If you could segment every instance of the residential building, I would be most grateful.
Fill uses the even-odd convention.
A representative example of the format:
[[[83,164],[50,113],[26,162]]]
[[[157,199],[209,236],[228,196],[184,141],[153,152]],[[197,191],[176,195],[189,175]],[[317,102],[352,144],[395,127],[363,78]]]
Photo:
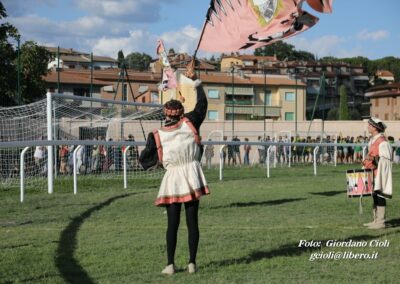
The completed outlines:
[[[65,69],[90,69],[93,63],[93,69],[97,70],[101,70],[113,68],[118,68],[118,61],[114,59],[109,57],[93,55],[86,53],[81,52],[71,49],[52,47],[45,47],[52,55],[52,59],[48,65],[48,69],[54,69],[58,68]]]
[[[208,97],[209,104],[207,118],[209,120],[232,120],[234,114],[234,119],[241,120],[261,120],[266,119],[291,121],[296,119],[296,104],[297,106],[297,120],[305,120],[305,84],[298,82],[297,87],[295,81],[286,76],[278,75],[273,75],[263,76],[258,74],[246,75],[234,73],[222,73],[202,74],[201,77],[205,91]]]
[[[306,85],[299,81],[297,83],[286,75],[246,74],[237,71],[233,74],[225,72],[211,72],[200,72],[200,77],[209,101],[207,120],[232,120],[235,113],[235,119],[241,120],[261,120],[265,118],[276,120],[295,120],[297,104],[297,121],[305,120],[305,113],[304,109],[306,98],[305,93]],[[90,70],[74,70],[68,69],[58,72],[52,71],[44,78],[48,85],[48,91],[82,96],[129,101],[160,103],[159,95],[157,87],[161,79],[161,74],[146,72],[135,72],[129,69],[127,74],[123,74],[120,69],[100,70],[94,70],[92,80]],[[59,78],[60,90],[56,90]],[[92,94],[89,93],[92,88]]]
[[[90,97],[91,96],[106,99],[111,99],[127,101],[148,102],[158,102],[158,93],[157,86],[160,80],[160,74],[155,74],[148,72],[140,72],[129,70],[125,75],[121,69],[94,70],[92,79],[90,70],[76,70],[66,69],[59,72],[51,71],[44,79],[47,83],[47,87],[48,91],[66,94]],[[57,91],[57,85],[61,87]],[[89,93],[92,88],[92,94]]]
[[[312,62],[294,61],[278,61],[275,57],[265,56],[258,56],[234,54],[229,56],[226,55],[221,58],[221,71],[229,71],[233,66],[246,74],[275,74],[288,75],[296,81],[300,81],[307,85],[306,108],[307,118],[311,120],[311,116],[314,112],[314,118],[326,118],[328,111],[334,108],[338,108],[340,99],[339,92],[340,85],[346,86],[348,98],[348,104],[350,108],[358,109],[361,113],[361,116],[369,117],[369,109],[364,107],[367,100],[364,94],[369,85],[369,79],[365,70],[361,65],[351,65],[347,63]],[[322,78],[325,78],[324,89],[321,91]]]
[[[394,83],[390,84],[376,86],[368,89],[365,95],[370,101],[370,112],[372,116],[379,118],[385,121],[392,120],[400,120],[400,83]]]
[[[230,55],[223,55],[221,59],[220,68],[221,72],[227,72],[231,70],[232,66],[241,70],[245,73],[260,73],[260,71],[264,71],[269,74],[280,74],[279,69],[276,68],[275,65],[278,61],[276,57],[266,56],[258,56],[250,55],[242,54],[244,55],[235,54]]]
[[[175,54],[172,50],[168,55],[168,59],[171,66],[175,69],[181,69],[186,68],[186,67],[192,59],[193,58],[186,53]],[[216,71],[217,67],[203,59],[196,59],[196,69],[200,72],[208,73],[209,72]],[[151,72],[156,73],[161,73],[162,71],[162,67],[158,59],[154,60],[150,63],[150,68]]]
[[[387,70],[378,70],[375,74],[375,78],[379,80],[386,81],[388,83],[393,83],[395,81],[394,74],[391,72]]]

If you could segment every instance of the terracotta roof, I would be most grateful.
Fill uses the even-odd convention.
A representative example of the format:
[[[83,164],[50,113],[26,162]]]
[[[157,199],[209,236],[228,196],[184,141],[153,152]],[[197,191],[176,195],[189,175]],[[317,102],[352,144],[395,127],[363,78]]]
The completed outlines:
[[[393,73],[387,70],[378,70],[376,73],[377,76],[388,77],[394,77]]]
[[[114,68],[115,69],[93,70],[93,78],[99,82],[107,82],[108,85],[111,80],[112,82],[119,80],[119,75],[120,69]],[[147,72],[139,72],[131,70],[127,70],[129,78],[132,82],[141,81],[152,82],[156,83],[160,81],[160,74],[158,74]],[[72,77],[76,76],[77,79],[82,78],[90,78],[90,70],[86,69],[65,69],[59,73],[61,75],[66,76],[66,78]],[[57,82],[57,73],[55,71],[49,74],[55,74],[56,80]],[[124,80],[128,79],[125,75]]]
[[[90,63],[90,59],[87,58],[83,56],[79,55],[61,55],[60,58],[61,59],[65,62],[81,62]]]
[[[375,92],[371,92],[365,93],[365,96],[369,98],[386,97],[400,96],[400,89],[396,90],[380,91]]]
[[[90,84],[90,70],[82,70],[68,69],[60,72],[60,81],[64,83]],[[110,81],[114,82],[118,81],[120,69],[108,69],[106,70],[94,70],[93,75],[93,84],[100,85],[109,85]],[[232,76],[227,73],[220,73],[214,72],[206,74],[201,73],[200,78],[204,83],[227,84],[232,84]],[[144,81],[142,82],[158,83],[160,80],[160,74],[155,74],[147,72],[133,72],[132,70],[128,71],[129,77],[132,81],[137,82]],[[264,76],[262,75],[258,76],[253,74],[242,77],[236,74],[234,77],[234,84],[253,85],[264,85]],[[281,85],[288,86],[295,86],[296,84],[295,80],[285,76],[275,76],[267,75],[267,85],[272,85],[277,86]],[[43,78],[46,82],[57,83],[57,72],[53,71]],[[297,82],[297,86],[307,86],[299,80]]]
[[[60,82],[62,83],[83,84],[91,84],[90,73],[86,73],[86,74],[78,72],[61,71],[60,74]],[[58,79],[58,73],[54,71],[43,77],[44,81],[51,83],[57,83]],[[109,82],[100,80],[94,78],[92,81],[94,85],[100,85],[102,86],[109,85]]]
[[[71,48],[61,48],[61,47],[59,48],[60,54],[84,54],[84,53],[77,51]],[[58,51],[58,47],[50,47],[44,46],[45,49],[52,53],[55,53],[55,55]]]
[[[117,63],[119,61],[110,57],[100,56],[93,56],[93,59],[94,61],[109,62]],[[90,57],[89,58],[90,60]]]
[[[204,83],[227,84],[232,84],[232,76],[228,74],[219,74],[213,73],[215,74],[201,74],[200,78]],[[264,85],[264,76],[256,76],[242,77],[235,75],[233,79],[234,84],[253,85]],[[282,76],[276,77],[278,76],[267,76],[266,79],[267,85],[272,85],[277,86],[282,85],[291,86],[295,86],[296,84],[295,80],[291,80],[290,78]],[[297,86],[307,86],[299,80],[298,79]]]
[[[393,83],[389,84],[381,85],[370,88],[367,91],[366,89],[367,94],[369,92],[379,91],[382,91],[387,90],[385,91],[394,90],[400,90],[400,83]]]
[[[249,60],[266,61],[278,61],[276,57],[274,56],[258,56],[252,55],[245,54],[241,55],[224,55],[223,58],[235,58],[243,60]]]

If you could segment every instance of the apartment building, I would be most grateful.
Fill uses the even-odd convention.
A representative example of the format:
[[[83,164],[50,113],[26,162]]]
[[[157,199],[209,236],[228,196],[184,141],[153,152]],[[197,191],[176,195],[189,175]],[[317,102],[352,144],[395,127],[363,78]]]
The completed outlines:
[[[101,70],[113,68],[118,68],[118,61],[110,57],[93,55],[72,49],[53,47],[45,47],[52,55],[52,60],[48,64],[48,69],[54,69],[59,68],[64,69],[78,69],[76,70],[85,69],[90,69],[92,65],[95,70]]]
[[[360,110],[362,116],[369,117],[369,109],[362,106],[369,100],[364,95],[369,86],[369,78],[366,72],[361,65],[351,65],[347,63],[330,63],[314,62],[292,61],[278,61],[275,57],[244,55],[224,55],[221,60],[221,71],[229,72],[233,67],[240,70],[246,74],[257,74],[286,75],[296,80],[306,84],[306,107],[307,118],[311,119],[311,114],[315,111],[314,118],[326,118],[326,114],[330,109],[338,107],[340,98],[339,93],[340,86],[344,85],[347,91],[349,108],[356,108]]]
[[[391,120],[400,120],[400,83],[393,83],[390,84],[378,86],[368,89],[365,95],[367,97],[370,99],[370,112],[372,116],[379,118],[386,121]]]

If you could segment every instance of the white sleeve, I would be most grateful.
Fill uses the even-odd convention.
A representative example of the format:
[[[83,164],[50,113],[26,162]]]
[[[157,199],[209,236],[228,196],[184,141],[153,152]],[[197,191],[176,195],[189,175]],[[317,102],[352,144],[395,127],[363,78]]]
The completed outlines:
[[[389,160],[393,159],[392,158],[392,148],[388,142],[387,141],[383,141],[385,142],[380,143],[379,148],[379,157],[382,158]]]

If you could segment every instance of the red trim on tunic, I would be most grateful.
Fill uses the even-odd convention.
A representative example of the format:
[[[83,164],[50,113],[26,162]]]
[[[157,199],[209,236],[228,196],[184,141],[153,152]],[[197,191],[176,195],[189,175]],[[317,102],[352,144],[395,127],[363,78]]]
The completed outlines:
[[[206,195],[210,194],[208,186],[206,186],[198,189],[185,195],[181,196],[167,196],[161,197],[156,199],[155,204],[155,205],[159,206],[166,205],[174,203],[183,203],[198,200],[202,195]]]
[[[386,138],[383,136],[379,136],[370,147],[368,154],[371,157],[375,159],[377,157],[379,157],[379,146],[382,142],[386,141]],[[364,167],[367,169],[371,169],[374,170],[374,178],[377,174],[377,170],[376,166],[371,162],[373,161],[365,161]]]
[[[153,132],[156,144],[158,156],[160,162],[162,163],[163,161],[163,153],[160,137],[158,131],[159,130],[154,130]]]

